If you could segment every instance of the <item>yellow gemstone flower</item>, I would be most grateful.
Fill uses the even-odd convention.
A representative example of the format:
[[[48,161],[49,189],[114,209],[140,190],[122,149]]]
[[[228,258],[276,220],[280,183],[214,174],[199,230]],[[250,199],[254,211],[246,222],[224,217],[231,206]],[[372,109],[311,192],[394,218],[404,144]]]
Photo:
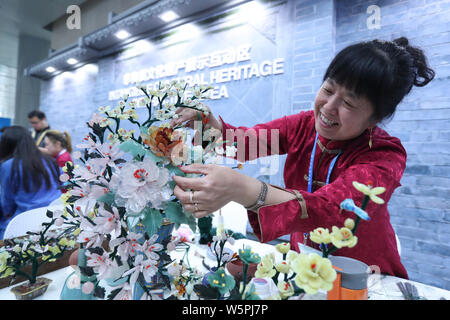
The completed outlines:
[[[268,277],[266,278],[271,278],[276,274],[276,270],[274,268],[274,259],[273,254],[268,254],[263,257],[260,262],[257,266],[257,270],[255,273],[255,277],[258,278],[263,278]]]
[[[70,165],[68,166],[73,167],[73,163],[71,161],[67,161],[64,167],[62,167],[62,171],[65,172],[69,171],[68,170],[68,169],[67,165]]]
[[[53,255],[57,255],[57,254],[61,253],[61,251],[59,247],[55,245],[54,246],[50,246],[48,247],[48,251],[52,253]]]
[[[13,250],[15,253],[19,253],[23,250],[22,249],[19,245],[15,245],[13,248]]]
[[[337,248],[347,247],[351,248],[354,247],[357,243],[357,237],[353,235],[352,231],[346,227],[340,228],[333,226],[332,228],[332,232],[330,236],[332,244]]]
[[[377,187],[373,188],[371,182],[370,182],[366,185],[353,181],[352,183],[355,189],[356,189],[364,194],[364,195],[369,196],[372,201],[378,204],[384,204],[384,200],[377,196],[380,194],[384,193],[386,189],[383,187]]]
[[[0,252],[0,273],[4,271],[8,268],[7,261],[7,260],[10,256],[8,252],[6,251],[2,251],[4,252]]]
[[[296,273],[296,277],[294,278],[295,284],[309,294],[315,294],[320,289],[327,291],[331,290],[333,286],[333,282],[336,278],[337,274],[333,268],[330,260],[322,257],[315,253],[305,254],[300,254],[293,262],[292,268]]]
[[[286,261],[282,261],[282,262],[275,265],[276,270],[281,273],[288,274],[290,271],[290,266]]]
[[[292,263],[298,256],[300,254],[294,251],[290,251],[287,256],[287,260],[289,264],[293,264]]]
[[[331,241],[329,230],[325,228],[318,228],[310,232],[310,237],[311,241],[312,241],[319,244],[323,243],[325,244],[329,244]]]
[[[285,299],[293,295],[294,293],[294,289],[292,285],[288,282],[284,281],[279,281],[277,285],[279,292],[280,295],[282,299]]]
[[[43,260],[41,261],[46,261],[51,258],[51,255],[46,255],[44,254],[41,259]]]
[[[60,198],[61,202],[65,205],[69,204],[68,203],[68,200],[71,196],[72,195],[68,192],[65,193],[60,196]]]
[[[274,247],[278,250],[277,251],[283,254],[285,254],[289,252],[290,250],[290,244],[288,243],[281,243],[279,244],[278,244]]]
[[[347,218],[344,223],[344,226],[349,229],[352,230],[353,230],[353,229],[355,225],[355,221],[353,219],[349,218]]]
[[[76,243],[74,240],[70,240],[67,238],[61,238],[58,243],[60,244],[58,245],[69,247],[74,247]]]
[[[73,233],[74,236],[78,236],[81,232],[81,230],[82,229],[78,228],[74,230]]]

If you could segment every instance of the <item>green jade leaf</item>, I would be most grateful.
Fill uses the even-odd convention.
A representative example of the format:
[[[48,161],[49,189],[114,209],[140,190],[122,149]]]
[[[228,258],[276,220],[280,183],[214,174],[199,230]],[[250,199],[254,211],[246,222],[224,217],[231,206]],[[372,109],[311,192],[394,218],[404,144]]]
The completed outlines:
[[[149,236],[150,236],[157,233],[160,228],[162,224],[163,220],[162,213],[161,215],[160,210],[151,208],[147,208],[142,211],[143,216],[142,221],[143,226],[144,225],[145,229]]]

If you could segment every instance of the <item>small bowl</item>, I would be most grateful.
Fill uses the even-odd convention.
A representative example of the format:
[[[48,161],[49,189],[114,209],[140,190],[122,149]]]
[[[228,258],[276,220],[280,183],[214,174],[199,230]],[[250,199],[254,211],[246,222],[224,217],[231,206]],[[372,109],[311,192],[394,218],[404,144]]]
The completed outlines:
[[[231,275],[235,278],[236,282],[239,282],[243,280],[243,264],[242,260],[238,257],[236,259],[231,261],[226,264],[226,268]],[[253,263],[248,265],[246,280],[246,282],[248,282],[253,278],[255,273],[257,269],[257,264]]]

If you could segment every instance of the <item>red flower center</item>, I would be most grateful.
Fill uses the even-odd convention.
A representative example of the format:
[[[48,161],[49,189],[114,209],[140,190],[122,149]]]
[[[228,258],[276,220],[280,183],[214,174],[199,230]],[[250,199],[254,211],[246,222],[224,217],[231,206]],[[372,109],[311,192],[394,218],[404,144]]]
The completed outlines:
[[[148,176],[148,174],[145,169],[139,169],[134,172],[134,177],[139,180],[143,180],[144,178]]]

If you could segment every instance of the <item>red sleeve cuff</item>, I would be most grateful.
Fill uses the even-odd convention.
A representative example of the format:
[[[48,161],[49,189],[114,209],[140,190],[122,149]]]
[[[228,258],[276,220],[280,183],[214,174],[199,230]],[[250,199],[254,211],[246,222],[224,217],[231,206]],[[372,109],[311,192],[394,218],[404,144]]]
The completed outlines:
[[[278,204],[263,206],[256,211],[258,212],[248,211],[249,222],[253,229],[255,236],[262,242],[268,242],[284,235],[290,234],[294,232],[303,231],[302,220],[308,218],[308,215],[306,211],[306,205],[300,193],[300,198],[298,198]]]

